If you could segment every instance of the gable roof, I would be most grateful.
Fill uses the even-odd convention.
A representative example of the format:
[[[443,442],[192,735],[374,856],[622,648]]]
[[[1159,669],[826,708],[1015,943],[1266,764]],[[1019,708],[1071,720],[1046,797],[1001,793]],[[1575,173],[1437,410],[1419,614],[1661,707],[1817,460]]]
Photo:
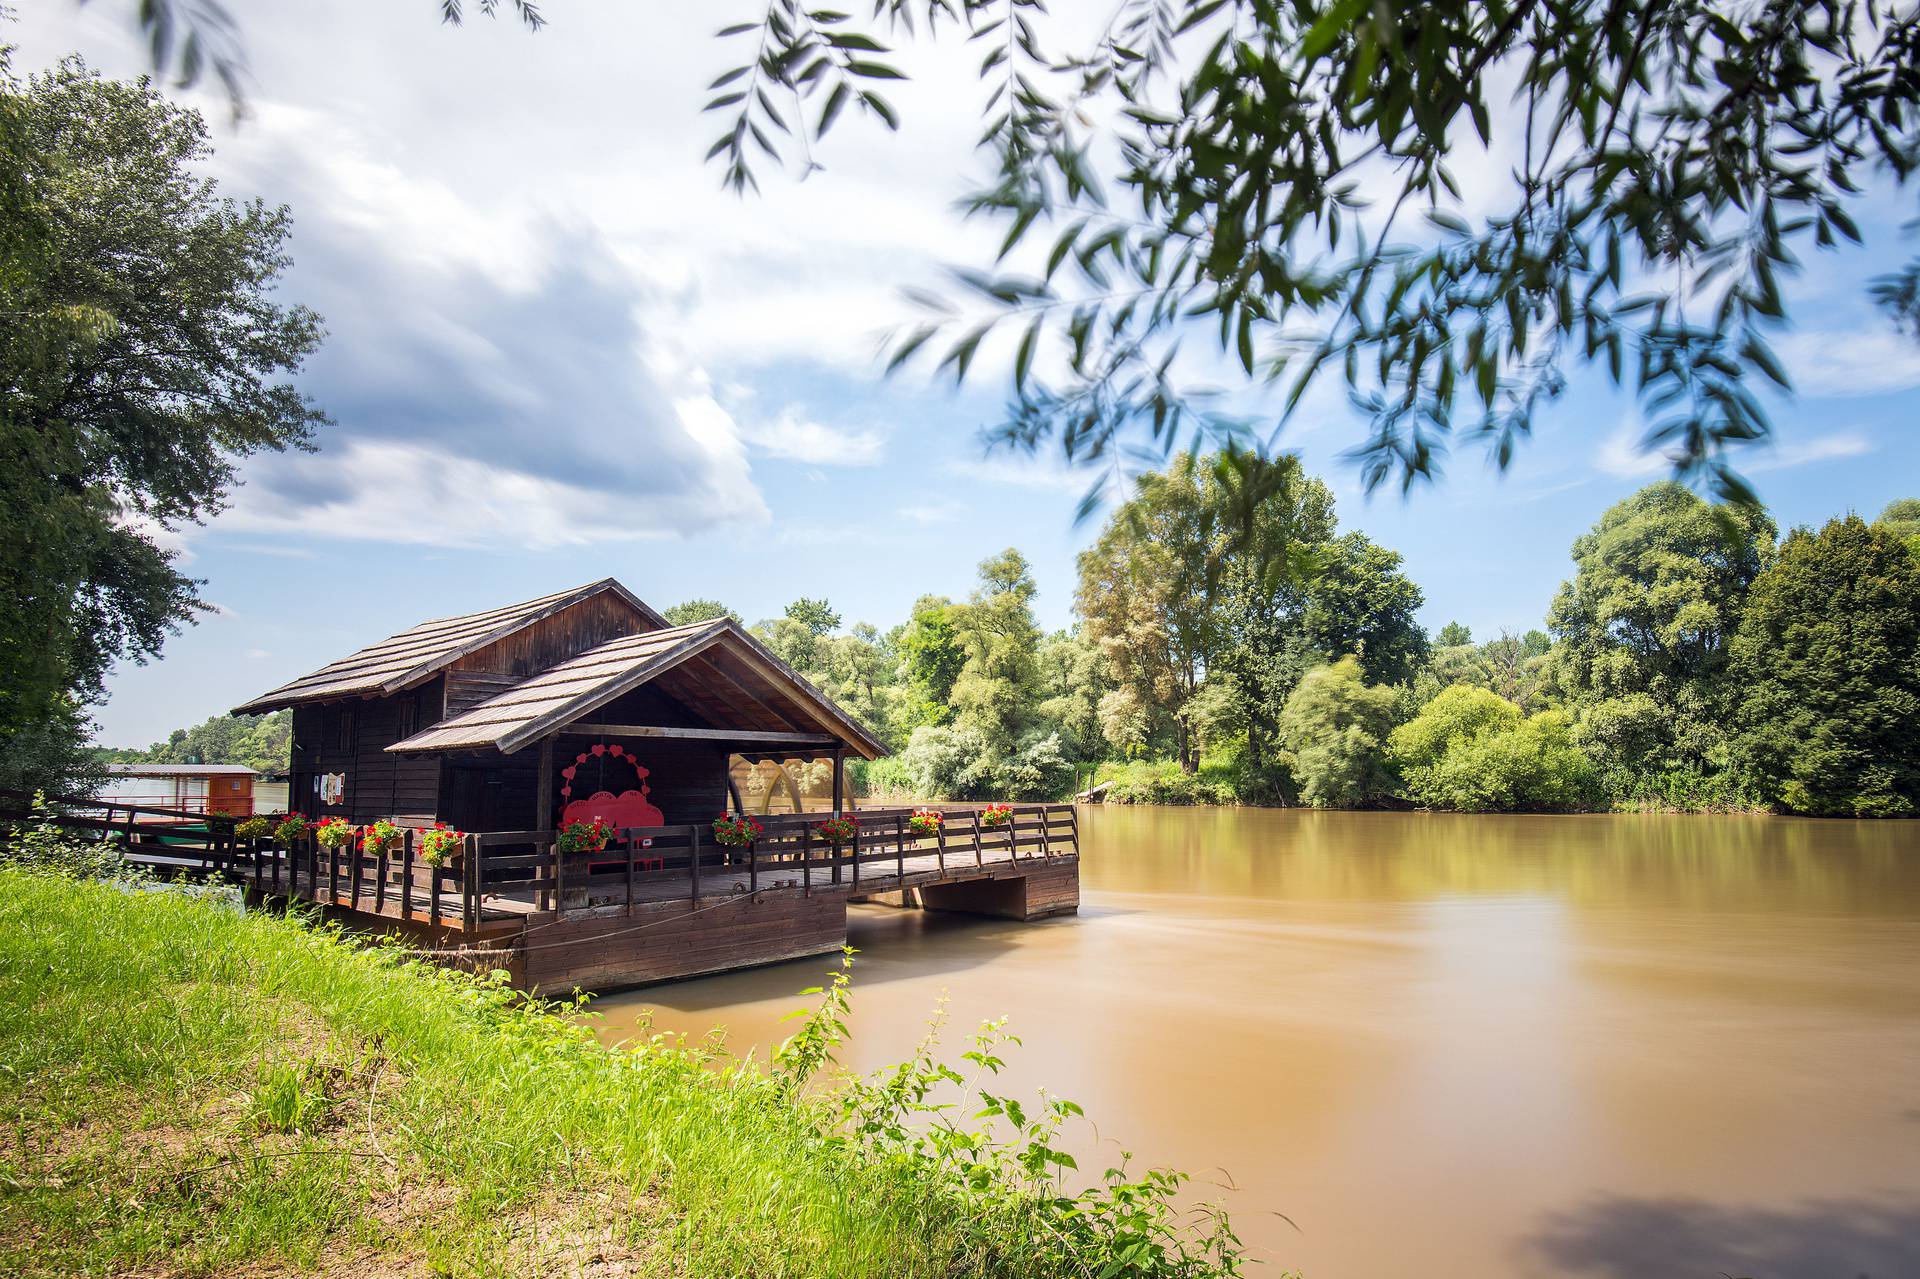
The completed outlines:
[[[301,703],[350,696],[387,695],[418,683],[461,657],[594,596],[608,591],[632,606],[654,627],[665,627],[665,619],[611,577],[574,589],[481,612],[423,622],[236,707],[235,714],[253,714]]]
[[[823,737],[839,741],[867,759],[878,758],[887,751],[878,739],[729,617],[613,639],[522,681],[509,690],[386,748],[395,753],[492,748],[508,754],[572,723],[623,694],[692,663],[708,653],[768,687],[789,709],[769,712],[789,721],[804,720]]]

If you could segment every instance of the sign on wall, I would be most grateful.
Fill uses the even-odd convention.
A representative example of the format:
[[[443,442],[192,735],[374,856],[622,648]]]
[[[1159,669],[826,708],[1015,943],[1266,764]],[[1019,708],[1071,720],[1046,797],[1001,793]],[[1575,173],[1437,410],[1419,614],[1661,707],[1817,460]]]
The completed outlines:
[[[346,778],[344,773],[326,773],[315,776],[314,783],[316,796],[322,805],[337,806],[344,803]]]

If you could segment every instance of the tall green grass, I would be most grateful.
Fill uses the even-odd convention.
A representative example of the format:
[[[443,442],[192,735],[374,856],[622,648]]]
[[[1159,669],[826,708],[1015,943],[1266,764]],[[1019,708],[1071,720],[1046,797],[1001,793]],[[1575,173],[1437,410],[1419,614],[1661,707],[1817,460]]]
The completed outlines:
[[[500,983],[430,967],[292,918],[240,911],[173,892],[141,891],[46,872],[0,868],[0,1273],[33,1276],[159,1271],[210,1275],[258,1261],[316,1273],[366,1262],[427,1275],[573,1274],[602,1263],[628,1275],[885,1276],[1211,1276],[1238,1273],[1240,1250],[1223,1216],[1178,1210],[1179,1177],[1114,1170],[1086,1189],[1053,1135],[1077,1110],[1057,1101],[1029,1108],[980,1088],[998,1073],[1000,1040],[991,1031],[953,1068],[927,1052],[867,1081],[835,1077],[831,1063],[846,1026],[843,973],[773,1063],[734,1061],[714,1046],[659,1037],[631,1048],[605,1048],[580,1010],[528,1002]]]

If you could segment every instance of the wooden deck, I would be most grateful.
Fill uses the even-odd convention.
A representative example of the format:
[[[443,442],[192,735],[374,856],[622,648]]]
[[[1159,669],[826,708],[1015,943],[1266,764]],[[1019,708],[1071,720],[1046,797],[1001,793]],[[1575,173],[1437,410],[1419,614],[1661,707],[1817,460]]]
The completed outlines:
[[[523,986],[609,988],[719,971],[836,949],[845,941],[846,904],[875,896],[929,907],[1029,920],[1075,911],[1078,903],[1078,823],[1071,805],[1021,805],[999,827],[983,823],[981,807],[942,806],[946,824],[936,836],[911,833],[906,809],[861,810],[859,835],[849,846],[828,846],[813,829],[823,813],[762,818],[764,835],[747,849],[718,846],[706,824],[626,829],[599,854],[557,855],[552,832],[489,832],[465,836],[458,859],[432,868],[415,854],[415,831],[382,855],[362,853],[357,841],[329,850],[308,839],[292,849],[234,838],[231,823],[208,820],[198,835],[175,831],[160,836],[150,824],[101,820],[75,808],[56,818],[62,825],[122,844],[129,860],[165,875],[217,877],[241,884],[257,901],[314,903],[352,927],[398,934],[446,959],[507,968]],[[0,804],[0,818],[20,816],[11,805]]]

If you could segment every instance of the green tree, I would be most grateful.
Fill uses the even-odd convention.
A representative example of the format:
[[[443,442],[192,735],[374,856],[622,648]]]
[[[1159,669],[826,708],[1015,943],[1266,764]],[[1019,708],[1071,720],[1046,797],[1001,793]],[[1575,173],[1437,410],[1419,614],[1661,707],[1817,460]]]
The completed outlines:
[[[952,720],[952,690],[966,664],[967,651],[959,636],[953,603],[944,597],[928,595],[917,599],[897,643],[903,674],[912,695],[905,728],[909,731],[921,724],[944,724]]]
[[[286,209],[226,201],[198,170],[210,153],[200,116],[167,103],[149,84],[114,83],[71,61],[22,85],[0,68],[0,185],[8,226],[0,241],[0,501],[8,515],[0,535],[0,567],[9,606],[0,615],[0,785],[61,787],[77,757],[86,704],[101,698],[103,677],[116,660],[145,660],[205,606],[153,531],[203,519],[221,509],[236,478],[237,460],[260,451],[306,446],[323,417],[286,379],[320,342],[320,324],[313,312],[274,299],[291,225]]]
[[[718,601],[705,598],[695,598],[674,605],[664,610],[663,616],[670,626],[683,626],[719,618],[728,618],[737,623],[741,620],[738,614]]]
[[[174,730],[165,741],[156,743],[143,751],[110,751],[116,761],[189,764],[238,764],[263,772],[286,772],[290,762],[292,711],[285,710],[257,716],[214,716],[193,727]]]
[[[1144,715],[1147,734],[1170,743],[1183,768],[1193,772],[1199,763],[1190,718],[1182,713],[1215,666],[1233,677],[1244,695],[1276,709],[1292,683],[1278,689],[1273,656],[1297,627],[1304,579],[1314,568],[1312,548],[1332,533],[1332,501],[1324,485],[1305,476],[1296,458],[1225,451],[1208,457],[1178,453],[1164,470],[1139,476],[1130,499],[1113,512],[1094,545],[1080,556],[1076,601],[1088,638],[1106,657],[1109,679],[1128,696],[1114,704],[1116,725]]]
[[[1011,753],[1022,733],[1033,721],[1039,688],[1037,654],[1041,633],[1031,608],[1037,589],[1027,560],[1016,550],[1009,548],[979,564],[979,584],[966,605],[955,610],[955,633],[968,656],[950,692],[958,723],[976,730],[996,757]]]
[[[1661,481],[1608,508],[1593,528],[1574,542],[1575,576],[1560,588],[1548,616],[1554,646],[1543,673],[1544,689],[1586,718],[1607,713],[1610,703],[1644,694],[1661,713],[1657,738],[1631,769],[1640,776],[1672,770],[1711,771],[1726,767],[1726,726],[1733,707],[1733,691],[1726,678],[1729,649],[1752,584],[1773,557],[1775,527],[1764,512],[1751,508],[1709,504],[1676,483]],[[1629,786],[1633,778],[1615,776],[1611,784]]]
[[[1403,559],[1398,553],[1377,544],[1356,530],[1334,540],[1321,552],[1319,569],[1308,587],[1308,601],[1302,620],[1305,643],[1330,657],[1358,654],[1366,677],[1372,683],[1396,684],[1410,681],[1428,654],[1427,637],[1415,618],[1425,596],[1401,570]]]
[[[1279,723],[1280,741],[1292,755],[1291,766],[1302,800],[1315,807],[1365,807],[1392,796],[1396,782],[1389,760],[1388,739],[1394,725],[1398,698],[1392,688],[1366,684],[1359,660],[1350,656],[1307,673],[1287,701]]]
[[[1470,629],[1465,625],[1457,621],[1451,621],[1440,629],[1434,639],[1434,644],[1438,647],[1449,648],[1469,645],[1473,643]]]
[[[1920,554],[1920,499],[1908,498],[1894,500],[1885,507],[1876,523],[1903,540],[1916,554]]]
[[[826,600],[803,597],[789,604],[785,609],[784,616],[802,625],[816,637],[827,635],[840,628],[842,619]]]
[[[1738,715],[1740,759],[1771,798],[1792,811],[1827,815],[1904,816],[1920,812],[1920,565],[1893,531],[1850,517],[1829,522],[1817,535],[1801,528],[1788,537],[1775,564],[1756,580],[1733,647],[1734,679],[1741,692]]]

